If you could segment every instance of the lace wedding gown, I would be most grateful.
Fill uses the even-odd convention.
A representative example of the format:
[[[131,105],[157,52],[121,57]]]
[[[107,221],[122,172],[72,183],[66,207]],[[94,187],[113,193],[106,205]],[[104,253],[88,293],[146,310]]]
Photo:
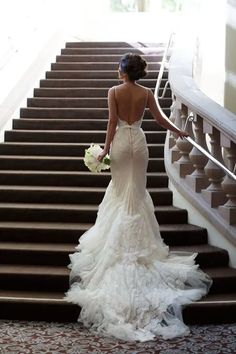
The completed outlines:
[[[111,150],[111,170],[112,178],[107,188],[103,200],[99,206],[96,223],[80,237],[75,253],[69,255],[71,263],[67,266],[70,270],[70,288],[65,294],[64,300],[77,304],[82,308],[78,321],[98,333],[131,341],[143,341],[152,340],[159,336],[168,339],[189,334],[189,329],[182,321],[182,306],[199,299],[209,291],[212,281],[208,275],[199,269],[194,260],[198,253],[179,254],[169,252],[169,248],[163,241],[160,235],[158,223],[155,218],[153,202],[146,188],[146,173],[148,161],[148,152],[145,135],[141,127],[142,118],[130,125],[126,121],[118,119],[118,128],[114,137]]]

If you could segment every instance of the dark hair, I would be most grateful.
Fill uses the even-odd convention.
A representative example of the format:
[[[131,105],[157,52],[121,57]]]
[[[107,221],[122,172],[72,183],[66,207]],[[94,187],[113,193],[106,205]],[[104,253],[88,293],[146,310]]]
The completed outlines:
[[[147,73],[146,69],[147,65],[147,63],[140,55],[131,53],[127,53],[122,56],[122,57],[120,61],[120,67],[121,71],[127,74],[129,79],[129,80],[134,81],[144,77]]]

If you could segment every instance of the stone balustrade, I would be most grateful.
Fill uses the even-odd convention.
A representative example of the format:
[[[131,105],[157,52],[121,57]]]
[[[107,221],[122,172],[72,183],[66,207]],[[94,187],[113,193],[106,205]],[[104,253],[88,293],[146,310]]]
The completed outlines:
[[[188,184],[194,193],[201,193],[202,198],[209,204],[209,208],[215,208],[228,224],[232,225],[236,225],[236,181],[226,175],[224,171],[203,154],[186,139],[182,139],[178,138],[174,135],[170,135],[168,145],[174,147],[169,150],[170,156],[173,166],[178,172],[179,177],[184,179],[184,182]],[[236,136],[234,142],[226,137],[223,130],[221,131],[208,122],[204,122],[203,118],[195,112],[189,111],[187,105],[179,103],[175,97],[172,110],[177,114],[175,120],[172,113],[172,122],[183,130],[185,128],[198,144],[206,150],[215,158],[227,167],[232,173],[235,169],[236,159]],[[189,113],[193,115],[194,119],[186,124]],[[174,107],[177,105],[179,108]]]
[[[168,133],[165,148],[165,160],[168,174],[170,179],[184,196],[188,195],[188,200],[204,214],[207,219],[208,212],[211,220],[213,220],[216,226],[220,227],[222,235],[227,237],[236,244],[236,181],[225,173],[224,169],[220,168],[209,158],[201,152],[187,139],[181,139],[172,133]],[[169,81],[172,92],[172,102],[170,119],[177,127],[187,130],[190,136],[194,141],[235,174],[236,172],[236,116],[214,102],[200,91],[192,78],[191,55],[187,53],[188,57],[184,63],[183,53],[177,53],[171,60],[169,76]],[[214,214],[214,220],[212,218]]]

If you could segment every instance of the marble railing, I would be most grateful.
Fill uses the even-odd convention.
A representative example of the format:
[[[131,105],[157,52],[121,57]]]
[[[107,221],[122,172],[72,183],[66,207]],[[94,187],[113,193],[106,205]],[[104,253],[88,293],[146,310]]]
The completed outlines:
[[[165,161],[167,172],[171,181],[182,195],[204,215],[221,233],[225,237],[236,245],[236,130],[236,116],[211,100],[199,90],[192,77],[192,59],[189,51],[184,58],[183,52],[175,51],[172,55],[169,67],[169,82],[172,92],[173,103],[171,107],[170,121],[180,128],[188,131],[189,135],[189,139],[179,139],[175,133],[168,133],[165,148]],[[197,147],[198,145],[202,148],[203,154]],[[195,142],[196,147],[190,142]],[[213,162],[215,158],[217,163]]]

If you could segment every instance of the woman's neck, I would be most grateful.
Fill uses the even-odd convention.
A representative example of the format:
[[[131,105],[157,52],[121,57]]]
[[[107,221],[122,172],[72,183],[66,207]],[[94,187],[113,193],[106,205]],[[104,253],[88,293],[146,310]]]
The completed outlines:
[[[123,78],[123,83],[129,85],[134,85],[137,83],[135,81],[131,81],[131,80],[125,78],[124,80]]]

